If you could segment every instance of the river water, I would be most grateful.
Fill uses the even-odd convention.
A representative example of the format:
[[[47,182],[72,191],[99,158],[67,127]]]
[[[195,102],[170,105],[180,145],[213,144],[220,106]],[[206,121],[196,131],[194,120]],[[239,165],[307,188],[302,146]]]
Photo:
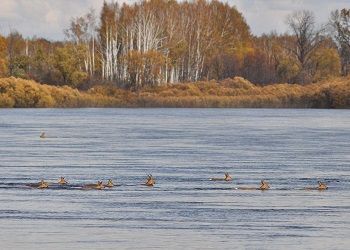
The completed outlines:
[[[350,249],[350,111],[346,110],[179,109],[1,109],[0,114],[0,249],[151,249]],[[65,176],[71,185],[64,187],[54,185],[42,190],[25,186],[43,179],[55,183],[60,176]],[[103,190],[82,190],[81,185],[112,179],[120,186]],[[261,179],[269,181],[271,189],[267,191],[236,189],[245,186],[258,187]],[[325,191],[307,191],[304,187],[317,185],[318,180],[326,182],[330,188]],[[229,172],[234,177],[232,182],[209,182],[210,177],[223,177],[223,172]],[[154,188],[142,185],[150,172],[157,179]],[[42,131],[46,131],[47,139],[38,138]]]

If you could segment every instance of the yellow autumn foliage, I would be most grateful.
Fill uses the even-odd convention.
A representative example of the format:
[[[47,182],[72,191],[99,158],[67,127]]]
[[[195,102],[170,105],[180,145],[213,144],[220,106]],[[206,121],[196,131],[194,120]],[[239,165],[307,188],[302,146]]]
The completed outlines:
[[[12,78],[0,78],[0,107],[30,108],[57,107],[69,108],[82,107],[184,107],[239,108],[350,108],[350,78],[337,78],[307,85],[289,84],[277,84],[265,86],[257,86],[242,78],[237,77],[220,81],[206,81],[194,83],[186,83],[148,87],[141,89],[136,92],[115,87],[111,85],[98,85],[86,91],[80,91],[67,86],[59,87],[40,84],[30,80],[26,80],[10,77]]]

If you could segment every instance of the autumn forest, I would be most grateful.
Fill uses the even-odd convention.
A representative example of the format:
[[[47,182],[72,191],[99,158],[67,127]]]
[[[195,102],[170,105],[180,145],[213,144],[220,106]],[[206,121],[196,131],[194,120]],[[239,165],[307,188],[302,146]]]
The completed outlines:
[[[133,106],[178,107],[295,107],[350,108],[350,81],[348,77],[350,69],[350,10],[345,9],[329,11],[329,23],[321,24],[316,23],[314,12],[307,10],[298,11],[289,15],[285,21],[289,28],[282,35],[273,32],[259,36],[253,35],[243,15],[235,7],[223,2],[198,0],[194,1],[151,0],[128,4],[120,4],[106,1],[100,10],[92,9],[81,17],[72,17],[70,25],[64,31],[66,39],[62,41],[52,41],[36,37],[26,38],[14,30],[7,36],[0,35],[0,96],[0,107],[65,107],[104,106],[108,107]],[[58,100],[60,94],[62,99]]]

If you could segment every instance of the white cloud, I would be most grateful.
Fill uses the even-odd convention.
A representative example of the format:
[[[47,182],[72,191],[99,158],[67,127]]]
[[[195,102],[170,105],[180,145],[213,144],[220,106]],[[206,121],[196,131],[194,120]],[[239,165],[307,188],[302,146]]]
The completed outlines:
[[[326,23],[332,10],[344,8],[350,8],[350,0],[335,0],[331,1],[327,0],[228,0],[229,4],[236,5],[239,11],[242,12],[253,33],[258,35],[264,33],[268,33],[273,30],[282,33],[286,32],[289,29],[285,23],[286,17],[294,11],[303,9],[310,10],[314,12],[318,23]]]
[[[103,5],[103,0],[26,0],[0,0],[0,32],[5,34],[9,33],[11,29],[16,29],[26,37],[36,36],[43,37],[55,40],[64,39],[63,29],[67,28],[72,17],[80,16],[88,12],[89,8],[95,8],[98,12]]]
[[[18,4],[14,1],[8,0],[1,0],[0,3],[0,18],[2,19],[6,19],[11,20],[17,17],[18,17],[18,13],[16,13],[17,5]]]
[[[45,21],[52,24],[53,23],[57,23],[58,21],[58,13],[56,11],[50,10],[46,13],[45,17]]]

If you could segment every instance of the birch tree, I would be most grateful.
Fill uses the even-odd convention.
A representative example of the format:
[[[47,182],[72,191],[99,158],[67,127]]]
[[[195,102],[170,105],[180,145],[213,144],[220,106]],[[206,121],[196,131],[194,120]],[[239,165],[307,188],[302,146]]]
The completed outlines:
[[[70,26],[65,32],[66,37],[72,42],[76,45],[76,49],[84,45],[86,52],[81,66],[91,79],[95,75],[96,69],[96,58],[95,54],[96,48],[95,46],[96,42],[96,32],[97,26],[95,13],[93,9],[91,9],[88,14],[81,17],[73,18],[71,21]]]

